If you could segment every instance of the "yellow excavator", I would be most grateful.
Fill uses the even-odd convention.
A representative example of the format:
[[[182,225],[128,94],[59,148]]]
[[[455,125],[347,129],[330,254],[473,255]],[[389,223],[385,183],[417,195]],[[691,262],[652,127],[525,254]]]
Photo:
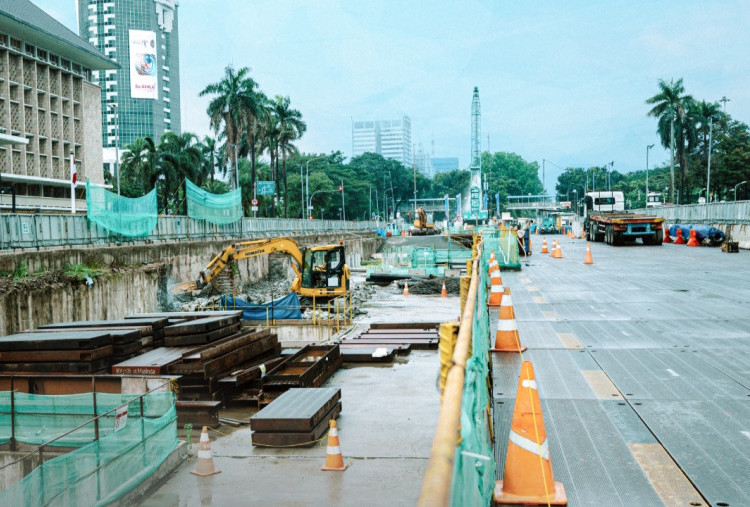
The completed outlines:
[[[215,278],[230,263],[235,260],[277,253],[289,255],[292,259],[291,266],[296,276],[289,289],[302,297],[317,298],[331,298],[347,294],[350,287],[350,271],[345,262],[345,253],[343,241],[336,245],[328,245],[300,248],[292,238],[277,238],[235,243],[228,246],[219,254],[213,258],[200,274],[200,279],[196,281],[196,286],[200,288]]]
[[[413,227],[411,230],[412,235],[433,235],[439,232],[432,223],[428,223],[426,214],[424,209],[425,208],[421,207],[416,210],[415,215],[415,219],[413,223]]]

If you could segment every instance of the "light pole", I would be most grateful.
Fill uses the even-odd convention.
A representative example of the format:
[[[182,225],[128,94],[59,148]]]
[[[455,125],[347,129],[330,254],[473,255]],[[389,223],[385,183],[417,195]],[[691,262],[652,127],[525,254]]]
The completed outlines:
[[[344,222],[346,220],[345,207],[345,194],[343,178],[341,180],[341,184],[340,188],[342,200],[342,214]]]
[[[711,166],[712,144],[712,133],[713,115],[709,119],[709,137],[708,150],[707,171],[707,175],[706,198],[707,202],[710,202],[710,176]]]
[[[306,164],[305,183],[305,194],[309,196],[309,163],[314,160],[318,160],[328,157],[325,155],[316,157],[307,160]],[[308,216],[309,212],[309,209],[305,211],[305,216]],[[308,200],[308,207],[310,199],[306,199]]]
[[[742,185],[748,182],[746,181],[742,181],[734,186],[734,201],[737,201],[737,188]]]
[[[308,197],[307,206],[308,210],[312,209],[311,208],[311,203],[314,196],[320,193],[325,193],[336,192],[336,190],[319,190],[314,192]]]
[[[649,150],[653,148],[656,145],[652,144],[651,145],[647,145],[646,150],[646,202],[648,202],[649,186]]]
[[[117,103],[110,103],[106,106],[114,111],[115,119],[116,132],[115,141],[116,157],[115,162],[115,168],[117,183],[117,190],[118,198],[120,195],[120,182],[119,159],[119,115],[117,107]]]

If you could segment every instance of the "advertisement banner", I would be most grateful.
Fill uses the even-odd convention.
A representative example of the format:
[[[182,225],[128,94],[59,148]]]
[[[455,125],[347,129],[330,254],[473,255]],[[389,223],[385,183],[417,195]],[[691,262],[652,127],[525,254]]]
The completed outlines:
[[[156,35],[154,31],[133,30],[129,30],[130,87],[131,98],[154,99],[158,99],[157,53],[156,48]]]

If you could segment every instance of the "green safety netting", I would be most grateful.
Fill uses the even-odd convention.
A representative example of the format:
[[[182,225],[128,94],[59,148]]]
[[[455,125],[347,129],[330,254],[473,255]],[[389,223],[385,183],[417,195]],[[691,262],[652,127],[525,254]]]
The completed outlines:
[[[127,198],[108,191],[103,187],[90,183],[87,179],[86,188],[87,216],[90,221],[110,231],[124,236],[133,237],[148,236],[156,226],[158,218],[156,189],[139,198]]]
[[[517,234],[514,229],[503,229],[499,230],[495,229],[482,231],[484,246],[485,254],[489,259],[490,251],[494,250],[500,269],[520,269],[520,264],[518,242]]]
[[[487,382],[489,371],[490,327],[486,290],[477,290],[475,313],[472,328],[472,355],[466,364],[464,389],[461,408],[461,441],[456,452],[451,503],[456,506],[473,505],[491,505],[496,475],[496,466],[491,442],[487,409],[489,397]],[[480,287],[487,287],[489,283],[488,268],[489,250],[483,247],[481,260],[479,264]]]
[[[98,414],[128,402],[127,424],[118,431],[114,432],[114,414],[99,419],[99,440],[94,441],[94,424],[90,423],[64,437],[55,444],[78,449],[45,461],[13,486],[0,493],[0,504],[24,506],[47,505],[103,505],[115,501],[134,488],[155,471],[173,451],[177,443],[176,411],[173,394],[168,392],[154,392],[143,397],[143,416],[141,416],[141,402],[134,395],[96,394]],[[16,417],[16,440],[20,442],[38,444],[71,430],[91,418],[93,413],[93,394],[45,396],[15,393],[14,398]],[[10,393],[0,393],[0,410],[2,414],[1,438],[7,442],[10,435]]]
[[[186,179],[185,181],[186,187],[188,214],[189,218],[197,220],[205,220],[210,223],[221,225],[227,224],[235,222],[243,217],[242,201],[240,187],[234,190],[224,194],[215,194],[207,192]]]

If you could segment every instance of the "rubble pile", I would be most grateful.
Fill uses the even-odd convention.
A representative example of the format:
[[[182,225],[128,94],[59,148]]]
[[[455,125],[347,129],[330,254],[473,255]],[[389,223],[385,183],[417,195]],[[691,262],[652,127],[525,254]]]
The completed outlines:
[[[413,278],[409,280],[401,280],[396,282],[400,290],[404,288],[405,283],[409,283],[409,294],[421,295],[440,294],[442,289],[443,282],[445,282],[447,293],[451,295],[459,295],[460,291],[460,278],[456,277],[430,277],[426,278]]]

